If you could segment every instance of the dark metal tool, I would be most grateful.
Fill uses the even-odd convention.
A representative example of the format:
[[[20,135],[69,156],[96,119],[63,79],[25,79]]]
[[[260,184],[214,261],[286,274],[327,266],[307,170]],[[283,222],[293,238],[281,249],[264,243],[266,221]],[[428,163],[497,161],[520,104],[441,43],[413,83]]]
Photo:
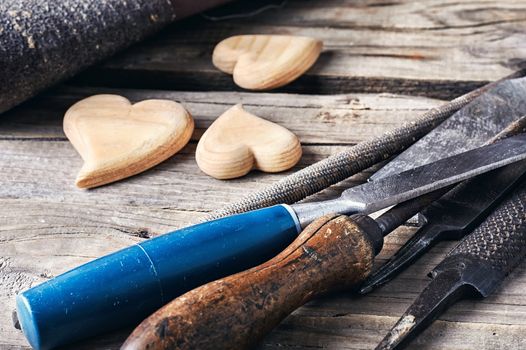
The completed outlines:
[[[486,297],[492,293],[509,273],[519,264],[526,254],[526,182],[506,200],[478,227],[469,235],[464,238],[461,242],[430,274],[433,279],[431,282],[404,314],[376,349],[383,350],[399,348],[405,345],[434,320],[449,306],[461,298],[472,296]]]
[[[258,191],[250,193],[245,197],[216,210],[208,215],[206,219],[210,220],[282,203],[292,204],[301,200],[364,170],[401,152],[431,131],[450,117],[459,110],[475,100],[481,95],[491,90],[504,81],[525,76],[526,70],[522,70],[472,91],[440,106],[430,109],[413,121],[404,124],[377,137],[348,148],[301,170],[283,178],[279,181]],[[496,121],[489,120],[477,126],[486,129],[486,124],[490,125]],[[507,122],[500,123],[498,117],[496,122],[501,126],[497,130],[503,129]],[[441,154],[442,159],[448,154]]]
[[[500,169],[467,181],[457,186],[421,212],[426,222],[404,246],[392,256],[390,260],[367,278],[361,287],[360,292],[364,294],[383,284],[387,283],[440,241],[447,240],[459,240],[476,227],[500,201],[520,180],[526,172],[526,163],[521,163]],[[489,142],[493,142],[508,136],[526,131],[526,116],[514,122]],[[432,195],[438,198],[448,190],[434,191]]]
[[[484,144],[512,122],[526,114],[526,78],[508,79],[495,84],[456,112],[449,118],[415,143],[370,177],[369,181],[376,181],[384,177],[449,156],[449,154],[456,154],[479,147]],[[419,218],[411,221],[425,222],[425,218],[421,212]]]
[[[442,158],[480,147],[510,124],[526,114],[526,78],[517,78],[500,82],[490,89],[476,98],[415,143],[370,177],[372,181],[438,160]]]
[[[505,81],[500,83],[457,112],[438,127],[405,151],[372,176],[372,182],[403,170],[413,164],[422,164],[441,158],[445,154],[456,153],[477,147],[486,142],[507,125],[513,123],[509,127],[518,130],[524,128],[525,122],[518,122],[521,116],[526,115],[526,78],[519,78]],[[493,183],[489,185],[482,179],[473,180],[473,191],[464,185],[458,188],[419,214],[420,220],[424,225],[388,262],[369,277],[361,289],[361,293],[366,293],[389,281],[438,242],[447,239],[460,239],[481,221],[506,192],[508,187],[507,183],[513,177],[518,178],[520,174],[509,174],[496,176]]]
[[[141,323],[128,338],[122,349],[205,349],[248,348],[268,332],[292,311],[318,295],[328,291],[352,287],[361,282],[370,273],[375,255],[380,251],[383,244],[383,237],[434,200],[436,195],[427,193],[417,201],[408,201],[393,208],[375,220],[362,214],[350,216],[330,214],[316,220],[306,228],[290,246],[272,260],[246,271],[201,286],[173,300]],[[508,140],[525,135],[512,136]]]

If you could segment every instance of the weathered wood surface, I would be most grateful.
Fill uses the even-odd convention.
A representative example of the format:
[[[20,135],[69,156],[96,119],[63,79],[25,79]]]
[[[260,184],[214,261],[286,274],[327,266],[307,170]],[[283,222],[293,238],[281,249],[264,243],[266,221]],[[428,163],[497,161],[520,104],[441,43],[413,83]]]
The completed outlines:
[[[197,18],[174,26],[157,37],[91,70],[68,85],[56,89],[0,117],[0,306],[0,349],[24,349],[29,348],[20,331],[12,326],[11,316],[16,293],[89,260],[133,243],[199,220],[208,212],[279,179],[285,174],[252,173],[247,177],[226,182],[212,179],[199,171],[194,158],[196,141],[214,119],[235,103],[243,102],[248,111],[285,126],[298,135],[304,146],[304,156],[293,172],[357,142],[368,139],[411,119],[442,101],[430,97],[450,98],[465,90],[505,75],[522,64],[521,58],[526,56],[526,37],[526,4],[518,1],[379,1],[289,1],[281,11],[270,11],[249,19],[213,23]],[[75,175],[83,162],[61,132],[64,111],[80,98],[105,92],[120,93],[134,101],[149,98],[169,98],[182,103],[196,119],[196,131],[189,145],[179,154],[147,172],[111,185],[88,191],[77,190],[74,185]],[[453,243],[447,242],[440,245],[386,287],[364,297],[347,292],[320,298],[297,310],[264,340],[260,349],[297,348],[365,349],[374,347],[427,283],[426,273],[444,256]],[[229,77],[211,68],[210,54],[214,44],[227,35],[256,32],[312,35],[323,39],[327,48],[321,59],[305,77],[278,93],[249,93],[236,90]],[[522,264],[494,295],[484,300],[464,300],[447,312],[413,344],[413,348],[440,349],[526,349],[526,264]],[[71,346],[76,349],[117,349],[130,330],[123,331]],[[402,228],[389,237],[380,258],[380,263],[409,237],[412,229]],[[323,193],[330,196],[365,177],[360,175]],[[110,85],[115,88],[101,88],[96,86]]]
[[[157,87],[168,89],[230,90],[237,89],[231,77],[214,68],[210,59],[214,46],[221,40],[232,35],[245,34],[284,34],[313,36],[324,41],[324,50],[318,61],[306,75],[281,90],[305,93],[392,92],[433,96],[447,98],[478,86],[484,82],[502,77],[522,66],[526,51],[524,43],[526,39],[526,3],[512,0],[504,1],[473,0],[469,1],[443,0],[413,1],[354,0],[306,1],[289,1],[281,10],[271,11],[259,16],[232,21],[211,22],[199,17],[168,29],[156,38],[140,45],[79,77],[78,81],[96,83],[103,82],[112,86]],[[195,77],[197,70],[201,79]]]

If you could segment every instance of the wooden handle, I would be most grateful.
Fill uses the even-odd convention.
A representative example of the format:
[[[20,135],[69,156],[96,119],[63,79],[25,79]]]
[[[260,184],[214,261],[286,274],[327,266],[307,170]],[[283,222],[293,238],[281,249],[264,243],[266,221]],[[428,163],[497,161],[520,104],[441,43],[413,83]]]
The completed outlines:
[[[374,244],[370,238],[370,231],[379,229],[373,220],[365,216],[350,218],[346,216],[328,215],[317,220],[308,226],[291,245],[270,261],[246,271],[209,283],[193,290],[175,299],[142,322],[128,338],[121,349],[240,349],[247,348],[259,340],[289,314],[297,308],[316,296],[330,290],[347,288],[360,282],[370,273],[375,253]]]

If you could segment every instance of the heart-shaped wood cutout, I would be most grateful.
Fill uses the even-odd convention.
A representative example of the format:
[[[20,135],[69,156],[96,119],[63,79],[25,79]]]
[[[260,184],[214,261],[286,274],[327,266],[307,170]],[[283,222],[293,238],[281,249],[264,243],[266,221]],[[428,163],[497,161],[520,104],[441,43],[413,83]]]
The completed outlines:
[[[82,100],[70,107],[65,115],[63,125],[65,134],[83,159],[84,163],[76,180],[76,185],[81,188],[91,188],[119,180],[139,173],[161,162],[174,154],[184,147],[190,139],[194,128],[194,123],[190,114],[178,103],[167,100],[145,100],[132,105],[128,99],[117,95],[95,95]]]
[[[213,54],[213,64],[220,70],[233,75],[234,82],[241,87],[253,90],[267,90],[282,86],[296,79],[311,67],[319,56],[323,45],[320,40],[307,37],[278,35],[242,35],[228,38],[220,42],[215,48]]]
[[[235,105],[220,116],[214,122],[206,131],[199,141],[196,152],[196,158],[198,165],[202,171],[211,176],[220,179],[229,179],[239,177],[248,173],[251,169],[255,168],[265,172],[278,172],[286,170],[295,165],[300,159],[302,152],[299,140],[292,132],[281,126],[246,112],[241,105]]]

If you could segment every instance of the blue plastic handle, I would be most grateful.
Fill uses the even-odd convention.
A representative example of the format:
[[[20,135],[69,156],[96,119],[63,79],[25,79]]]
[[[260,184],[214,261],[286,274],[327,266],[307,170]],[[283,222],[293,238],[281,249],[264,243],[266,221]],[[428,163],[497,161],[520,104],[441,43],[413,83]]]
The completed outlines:
[[[298,229],[295,215],[288,206],[279,205],[191,226],[148,240],[87,263],[17,295],[17,313],[24,334],[33,348],[44,350],[119,328],[137,323],[169,301],[189,290],[215,279],[241,271],[266,261],[281,251],[297,237]]]

